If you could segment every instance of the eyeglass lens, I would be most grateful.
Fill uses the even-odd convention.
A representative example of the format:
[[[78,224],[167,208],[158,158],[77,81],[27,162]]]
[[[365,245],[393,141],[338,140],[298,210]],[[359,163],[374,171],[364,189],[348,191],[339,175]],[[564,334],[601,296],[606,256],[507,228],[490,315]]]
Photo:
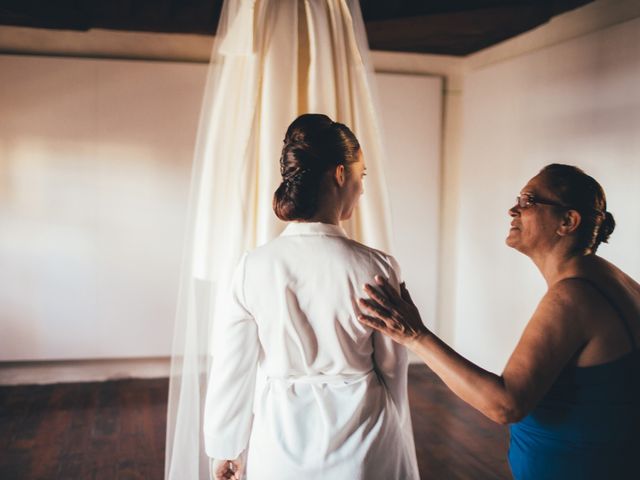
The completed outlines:
[[[520,208],[525,208],[528,206],[532,204],[530,197],[527,195],[518,195],[516,198],[516,202]]]

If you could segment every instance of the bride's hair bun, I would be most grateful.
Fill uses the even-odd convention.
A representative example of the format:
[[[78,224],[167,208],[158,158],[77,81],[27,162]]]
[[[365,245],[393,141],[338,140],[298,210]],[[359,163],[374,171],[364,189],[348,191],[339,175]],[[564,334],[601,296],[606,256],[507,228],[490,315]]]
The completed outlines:
[[[274,195],[273,204],[274,211],[279,218],[286,221],[297,220],[305,220],[311,218],[317,210],[321,189],[326,172],[341,164],[345,165],[357,161],[360,146],[354,134],[345,125],[332,121],[328,116],[320,114],[303,114],[293,121],[286,133],[280,160],[281,183]]]

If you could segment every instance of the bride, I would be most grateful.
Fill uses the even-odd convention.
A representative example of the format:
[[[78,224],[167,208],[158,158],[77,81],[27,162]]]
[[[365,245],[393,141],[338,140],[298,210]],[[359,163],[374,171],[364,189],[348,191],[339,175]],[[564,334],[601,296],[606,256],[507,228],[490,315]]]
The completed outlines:
[[[393,257],[348,239],[339,222],[350,218],[361,194],[366,169],[360,144],[349,128],[321,114],[306,114],[297,118],[287,129],[280,161],[282,181],[274,196],[273,206],[277,217],[290,223],[279,237],[243,256],[237,267],[224,308],[214,327],[214,353],[205,406],[204,425],[205,451],[212,460],[212,472],[216,479],[246,477],[250,480],[277,479],[409,480],[419,478],[407,396],[407,356],[404,348],[358,322],[360,311],[357,301],[364,283],[380,274],[398,289],[400,280],[398,267]]]

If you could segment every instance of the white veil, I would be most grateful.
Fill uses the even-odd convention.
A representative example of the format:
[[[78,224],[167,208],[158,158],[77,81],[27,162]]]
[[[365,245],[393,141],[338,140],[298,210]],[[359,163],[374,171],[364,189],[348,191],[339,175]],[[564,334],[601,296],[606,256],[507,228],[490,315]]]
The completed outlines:
[[[363,196],[352,220],[343,225],[351,237],[376,248],[389,250],[391,236],[386,187],[381,168],[383,152],[374,92],[373,75],[359,2],[355,0],[224,0],[209,68],[195,149],[174,336],[168,404],[165,478],[173,480],[207,479],[209,474],[202,438],[202,414],[211,355],[210,331],[216,316],[216,296],[218,288],[227,286],[231,273],[242,253],[277,236],[284,226],[272,212],[272,195],[280,182],[279,157],[286,128],[296,116],[306,112],[323,113],[351,128],[359,140],[364,152],[369,171]]]

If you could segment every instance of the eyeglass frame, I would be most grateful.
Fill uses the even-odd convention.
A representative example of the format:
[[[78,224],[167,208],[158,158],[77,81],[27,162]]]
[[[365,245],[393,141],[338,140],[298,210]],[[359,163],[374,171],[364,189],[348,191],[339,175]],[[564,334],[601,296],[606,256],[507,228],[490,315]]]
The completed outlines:
[[[516,204],[520,209],[524,209],[529,208],[537,204],[553,206],[570,209],[573,209],[570,206],[556,202],[551,201],[547,200],[542,200],[538,199],[535,195],[527,192],[523,192],[522,194],[517,195],[516,200]],[[527,198],[527,202],[523,205],[520,200],[525,197]]]

